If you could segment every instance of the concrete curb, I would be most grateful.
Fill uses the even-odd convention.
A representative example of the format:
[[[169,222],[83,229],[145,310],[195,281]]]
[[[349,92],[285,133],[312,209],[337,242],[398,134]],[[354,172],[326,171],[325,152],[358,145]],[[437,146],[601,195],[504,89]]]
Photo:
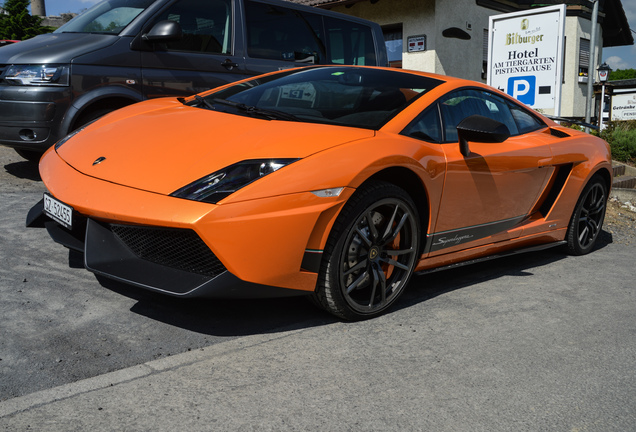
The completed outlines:
[[[49,389],[36,392],[4,401],[0,403],[0,419],[10,415],[61,400],[68,399],[81,394],[102,390],[111,387],[156,375],[167,371],[208,361],[214,357],[219,357],[240,350],[261,344],[288,337],[306,330],[294,330],[275,335],[270,334],[250,336],[246,336],[239,339],[234,339],[197,350],[176,355],[138,365]]]

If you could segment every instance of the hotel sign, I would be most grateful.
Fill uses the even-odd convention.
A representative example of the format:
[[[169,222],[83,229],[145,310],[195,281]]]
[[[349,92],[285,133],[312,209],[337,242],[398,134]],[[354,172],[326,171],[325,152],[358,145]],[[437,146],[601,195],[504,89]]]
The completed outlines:
[[[534,109],[551,109],[559,116],[560,105],[566,5],[559,5],[506,14],[491,16],[489,21],[488,84],[501,90]]]

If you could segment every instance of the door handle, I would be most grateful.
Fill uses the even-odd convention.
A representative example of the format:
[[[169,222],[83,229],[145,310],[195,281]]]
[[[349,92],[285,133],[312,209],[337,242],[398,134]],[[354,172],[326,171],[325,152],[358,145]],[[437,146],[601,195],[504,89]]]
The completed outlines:
[[[239,66],[239,64],[234,62],[229,59],[226,59],[222,64],[222,66],[226,68],[227,70],[231,70],[234,68],[238,68]]]

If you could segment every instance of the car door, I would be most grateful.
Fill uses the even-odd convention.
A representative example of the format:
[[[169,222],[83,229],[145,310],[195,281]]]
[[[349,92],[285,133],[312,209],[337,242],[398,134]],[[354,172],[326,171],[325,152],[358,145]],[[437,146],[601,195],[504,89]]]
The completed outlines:
[[[178,95],[187,96],[246,77],[243,58],[234,54],[233,39],[236,23],[232,0],[212,0],[208,1],[188,0],[177,0],[153,19],[150,27],[161,20],[171,20],[180,24],[183,35],[179,40],[155,45],[154,50],[142,51],[141,57],[144,93],[148,98]]]
[[[549,143],[538,130],[542,124],[536,121],[535,128],[519,125],[515,119],[524,113],[502,97],[481,89],[464,89],[450,93],[437,102],[441,119],[443,142],[442,146],[447,160],[445,181],[434,229],[427,241],[428,251],[433,255],[446,253],[451,251],[518,237],[522,231],[521,225],[529,216],[542,194],[554,169],[551,165],[552,157]],[[492,118],[506,125],[512,135],[502,143],[469,143],[470,152],[466,157],[461,153],[457,135],[457,126],[464,118],[476,114]]]

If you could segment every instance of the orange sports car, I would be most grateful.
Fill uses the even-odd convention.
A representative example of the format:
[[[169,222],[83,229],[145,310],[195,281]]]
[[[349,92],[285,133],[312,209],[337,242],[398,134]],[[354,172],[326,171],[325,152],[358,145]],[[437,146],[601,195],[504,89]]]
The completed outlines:
[[[608,144],[598,138],[558,125],[497,90],[475,82],[417,72],[382,68],[322,66],[276,72],[232,83],[192,97],[150,100],[113,112],[62,139],[40,160],[40,174],[49,192],[29,213],[27,226],[44,219],[53,240],[84,253],[86,269],[101,275],[174,296],[260,297],[295,294],[310,294],[318,305],[338,316],[353,320],[377,316],[395,303],[413,274],[513,253],[562,245],[572,254],[590,253],[601,230],[612,176]]]

